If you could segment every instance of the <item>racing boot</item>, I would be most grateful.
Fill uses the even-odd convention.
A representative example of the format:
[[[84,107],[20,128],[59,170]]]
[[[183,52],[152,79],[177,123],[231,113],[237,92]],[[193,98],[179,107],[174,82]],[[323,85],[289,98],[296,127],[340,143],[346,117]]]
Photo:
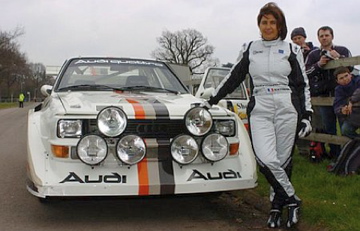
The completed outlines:
[[[271,228],[276,228],[280,227],[281,223],[281,210],[277,209],[271,209],[270,212],[269,218],[267,222],[268,227]]]
[[[288,219],[286,225],[289,229],[290,228],[297,224],[299,220],[300,210],[301,200],[300,200],[297,198],[293,197],[291,201],[291,202],[286,205],[287,206],[288,214]]]

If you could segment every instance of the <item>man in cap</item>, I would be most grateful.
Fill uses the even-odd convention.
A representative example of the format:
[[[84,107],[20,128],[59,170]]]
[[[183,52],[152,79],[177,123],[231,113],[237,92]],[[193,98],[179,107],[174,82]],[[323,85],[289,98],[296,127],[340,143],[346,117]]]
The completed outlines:
[[[297,27],[299,28],[295,28],[291,33],[291,39],[293,42],[301,47],[303,54],[304,58],[304,62],[307,56],[310,52],[311,51],[317,47],[314,47],[312,43],[313,42],[306,42],[306,38],[307,38],[305,31],[303,27]]]
[[[303,54],[304,60],[304,62],[307,56],[312,50],[318,48],[313,46],[312,42],[306,42],[306,38],[307,38],[305,31],[303,27],[297,27],[296,29],[295,27],[291,33],[291,39],[296,45],[300,46]],[[305,156],[309,156],[310,155],[310,151],[309,149],[310,145],[310,141],[302,139],[298,139],[296,142],[297,147],[300,154]],[[319,118],[319,114],[315,114],[317,113],[315,110],[314,112],[312,120],[313,120],[312,124],[313,128],[317,128],[315,129],[317,130],[322,128],[317,126],[320,124],[321,126],[321,118]],[[315,109],[314,106],[313,109]]]

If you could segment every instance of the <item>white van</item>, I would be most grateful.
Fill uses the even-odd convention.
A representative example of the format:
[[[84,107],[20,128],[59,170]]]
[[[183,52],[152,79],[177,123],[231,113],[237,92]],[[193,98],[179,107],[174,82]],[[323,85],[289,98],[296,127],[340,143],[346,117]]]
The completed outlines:
[[[248,127],[248,122],[247,118],[246,109],[249,101],[249,97],[244,83],[242,83],[233,93],[229,94],[218,103],[218,105],[228,109],[234,112],[240,117],[244,124],[247,129]],[[195,95],[195,96],[200,98],[209,99],[212,93],[219,84],[230,71],[230,68],[211,67],[207,68],[202,79],[199,87]]]

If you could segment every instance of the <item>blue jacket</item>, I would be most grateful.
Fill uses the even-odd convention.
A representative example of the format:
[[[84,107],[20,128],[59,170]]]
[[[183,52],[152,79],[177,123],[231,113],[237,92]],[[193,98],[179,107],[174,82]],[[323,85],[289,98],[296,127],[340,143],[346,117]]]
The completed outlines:
[[[333,105],[334,111],[338,116],[342,116],[341,112],[341,108],[346,105],[347,105],[350,99],[357,88],[360,88],[360,76],[357,76],[353,75],[353,77],[350,83],[346,85],[337,85],[335,89],[335,97]]]

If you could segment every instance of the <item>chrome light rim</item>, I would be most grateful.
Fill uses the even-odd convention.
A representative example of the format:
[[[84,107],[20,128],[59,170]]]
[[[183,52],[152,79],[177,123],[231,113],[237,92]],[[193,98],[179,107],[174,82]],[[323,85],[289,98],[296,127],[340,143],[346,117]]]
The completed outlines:
[[[115,137],[120,135],[125,131],[127,124],[127,117],[124,111],[120,108],[111,106],[112,107],[107,107],[101,110],[98,115],[97,118],[97,125],[100,132],[104,135],[110,137]]]
[[[117,142],[116,147],[116,153],[118,158],[124,163],[129,165],[133,165],[138,163],[144,159],[145,158],[147,149],[144,140],[140,137],[136,135],[128,135],[123,137]]]
[[[185,125],[188,131],[193,135],[198,136],[202,136],[207,134],[211,129],[213,124],[213,120],[211,115],[209,111],[206,109],[202,107],[194,107],[189,110],[185,115],[184,119],[185,121]]]
[[[228,155],[229,151],[229,143],[227,139],[222,135],[217,133],[213,133],[208,135],[203,139],[201,146],[203,156],[209,161],[214,162],[219,161],[223,159]]]
[[[91,166],[96,165],[98,165],[105,160],[108,154],[108,147],[106,141],[102,137],[95,135],[86,135],[80,139],[76,147],[76,153],[79,159],[84,163]]]
[[[76,138],[81,137],[82,133],[82,120],[78,119],[60,119],[57,124],[57,136],[63,138]]]
[[[199,147],[195,139],[189,135],[179,135],[173,139],[170,146],[171,148],[171,154],[174,161],[182,165],[186,165],[192,163],[197,157],[199,153]]]

